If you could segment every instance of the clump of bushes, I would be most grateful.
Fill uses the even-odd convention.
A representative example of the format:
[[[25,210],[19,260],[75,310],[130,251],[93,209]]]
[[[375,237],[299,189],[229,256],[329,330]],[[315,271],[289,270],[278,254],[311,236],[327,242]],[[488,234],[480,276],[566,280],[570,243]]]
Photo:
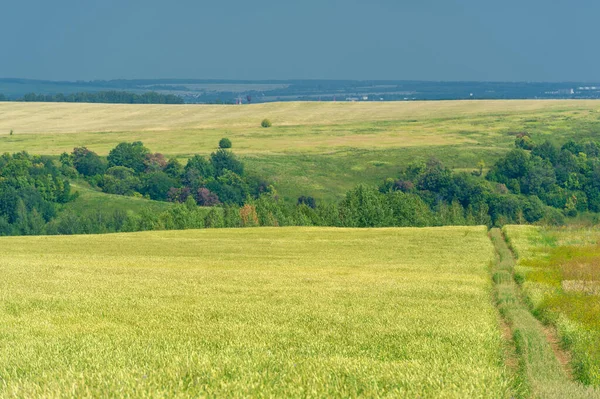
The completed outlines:
[[[265,119],[261,122],[261,126],[264,128],[270,128],[272,125],[271,121],[269,119]]]
[[[224,149],[228,149],[232,147],[232,143],[230,139],[226,138],[222,138],[219,142],[219,148]]]

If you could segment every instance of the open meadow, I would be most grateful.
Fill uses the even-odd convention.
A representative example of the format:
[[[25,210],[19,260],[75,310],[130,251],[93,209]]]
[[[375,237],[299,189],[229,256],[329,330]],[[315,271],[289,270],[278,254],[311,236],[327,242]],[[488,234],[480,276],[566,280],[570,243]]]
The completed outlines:
[[[32,103],[0,103],[0,152],[15,152],[25,150],[31,153],[56,156],[77,146],[84,146],[104,156],[119,142],[140,140],[151,149],[171,157],[186,158],[195,153],[207,154],[214,150],[220,137],[229,137],[233,142],[233,150],[240,155],[251,171],[272,179],[285,199],[295,200],[299,195],[310,195],[323,199],[337,199],[358,183],[379,184],[384,178],[395,176],[400,168],[416,160],[426,160],[433,156],[453,168],[473,170],[482,159],[488,166],[512,147],[516,133],[526,131],[535,140],[542,141],[546,138],[563,142],[569,138],[580,139],[595,137],[600,130],[600,104],[594,101],[578,100],[497,100],[480,101],[325,103],[276,103],[236,106],[226,105],[155,105]],[[273,127],[266,129],[259,125],[263,118],[271,119]]]
[[[556,329],[562,345],[572,356],[570,363],[576,378],[585,384],[600,387],[600,231],[596,228],[542,228],[534,226],[506,226],[505,231],[519,259],[516,269],[516,277],[522,284],[523,290],[534,314],[541,320]]]
[[[489,265],[494,253],[484,227],[448,227],[421,229],[267,228],[138,233],[91,236],[0,238],[0,397],[188,397],[195,396],[334,397],[510,397],[515,393],[514,375],[504,363],[504,345],[499,326],[499,315],[492,302]]]

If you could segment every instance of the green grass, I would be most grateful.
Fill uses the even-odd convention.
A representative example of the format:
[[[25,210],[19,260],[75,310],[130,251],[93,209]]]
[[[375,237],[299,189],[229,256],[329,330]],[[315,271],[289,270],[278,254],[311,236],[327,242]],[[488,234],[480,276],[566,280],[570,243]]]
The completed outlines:
[[[138,213],[145,208],[157,213],[164,211],[170,208],[173,204],[168,202],[156,201],[140,198],[103,193],[92,188],[84,180],[72,182],[72,191],[79,193],[78,197],[74,201],[70,202],[63,206],[62,210],[69,210],[79,214],[83,214],[87,213],[91,210],[100,211],[108,211],[121,210],[133,213]]]
[[[195,153],[208,154],[215,149],[220,138],[229,137],[233,142],[233,150],[248,163],[249,169],[273,179],[280,187],[280,192],[286,199],[294,199],[301,195],[310,195],[323,199],[339,199],[348,188],[363,182],[378,182],[395,175],[400,168],[417,159],[437,158],[458,169],[474,169],[481,159],[489,165],[512,146],[517,132],[526,131],[536,140],[564,141],[569,138],[582,139],[595,138],[600,130],[600,103],[591,101],[514,100],[510,101],[465,101],[354,103],[275,103],[238,106],[190,105],[59,104],[55,103],[0,103],[0,151],[14,152],[24,150],[32,153],[57,155],[76,146],[85,146],[104,155],[119,142],[141,140],[152,150],[183,159]],[[273,121],[273,127],[266,129],[259,126],[264,117]]]
[[[519,280],[523,281],[523,289],[534,313],[541,320],[556,327],[563,344],[572,354],[572,367],[577,378],[584,383],[600,387],[600,297],[600,249],[597,245],[600,235],[598,228],[563,228],[543,229],[531,226],[508,226],[506,230],[512,244],[519,251],[519,263],[517,269]]]
[[[493,252],[484,227],[449,227],[445,228],[411,229],[260,228],[54,237],[9,237],[0,239],[0,397],[242,397],[255,396],[270,397],[511,397],[514,384],[512,375],[505,365],[497,313],[491,301],[488,265]]]

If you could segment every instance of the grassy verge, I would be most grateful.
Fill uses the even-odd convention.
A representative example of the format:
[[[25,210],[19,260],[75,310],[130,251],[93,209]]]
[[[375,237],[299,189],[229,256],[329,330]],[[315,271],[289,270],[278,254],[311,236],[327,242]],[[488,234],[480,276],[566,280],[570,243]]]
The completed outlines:
[[[555,351],[548,340],[548,336],[543,326],[533,315],[521,297],[520,290],[513,277],[515,261],[512,253],[499,229],[491,229],[490,236],[496,248],[498,257],[492,271],[496,289],[497,303],[501,313],[511,328],[514,341],[519,358],[522,387],[531,397],[540,398],[600,398],[600,392],[573,381],[569,378],[568,369],[558,359]]]

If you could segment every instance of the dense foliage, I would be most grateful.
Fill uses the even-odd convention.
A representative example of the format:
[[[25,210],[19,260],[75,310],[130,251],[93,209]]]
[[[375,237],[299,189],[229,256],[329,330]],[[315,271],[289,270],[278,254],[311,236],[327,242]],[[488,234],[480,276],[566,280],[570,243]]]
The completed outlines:
[[[114,90],[116,91],[84,92],[65,94],[44,94],[28,93],[16,101],[31,102],[57,102],[80,103],[108,103],[131,104],[183,104],[184,100],[179,96],[171,94],[163,94],[155,92],[148,92],[141,94]]]
[[[360,185],[351,190],[338,203],[319,203],[311,196],[301,196],[295,204],[282,200],[274,188],[261,179],[247,173],[242,162],[229,150],[220,148],[207,157],[195,155],[184,164],[175,159],[167,160],[161,153],[153,153],[140,142],[118,144],[105,159],[85,147],[75,148],[71,154],[63,153],[60,158],[61,167],[57,168],[48,157],[32,157],[23,153],[3,156],[0,166],[0,234],[62,234],[215,227],[280,226],[324,226],[357,227],[475,225],[500,226],[506,224],[536,223],[559,224],[581,212],[597,214],[600,210],[600,146],[594,142],[580,143],[569,141],[560,147],[548,141],[537,145],[524,133],[516,138],[516,148],[500,159],[485,173],[485,165],[481,162],[473,172],[455,172],[434,159],[410,164],[395,177],[387,179],[378,188]],[[147,198],[177,204],[167,210],[159,213],[148,210],[132,214],[122,210],[102,211],[91,209],[83,214],[63,212],[56,218],[56,205],[70,200],[67,178],[81,178],[106,193]]]
[[[153,153],[140,142],[121,143],[111,150],[106,160],[86,148],[75,148],[71,154],[64,153],[60,159],[64,170],[74,169],[75,173],[82,176],[106,193],[135,196],[144,196],[153,200],[177,202],[184,202],[191,196],[200,206],[211,206],[221,204],[234,204],[241,205],[249,198],[254,198],[266,190],[267,184],[260,179],[246,173],[243,164],[231,151],[221,148],[211,154],[209,158],[198,155],[191,157],[184,166],[176,159],[167,160],[161,153]]]
[[[49,157],[32,156],[23,152],[11,155],[7,154],[0,155],[0,235],[40,234],[44,232],[45,224],[57,214],[57,205],[71,201],[70,184]]]

